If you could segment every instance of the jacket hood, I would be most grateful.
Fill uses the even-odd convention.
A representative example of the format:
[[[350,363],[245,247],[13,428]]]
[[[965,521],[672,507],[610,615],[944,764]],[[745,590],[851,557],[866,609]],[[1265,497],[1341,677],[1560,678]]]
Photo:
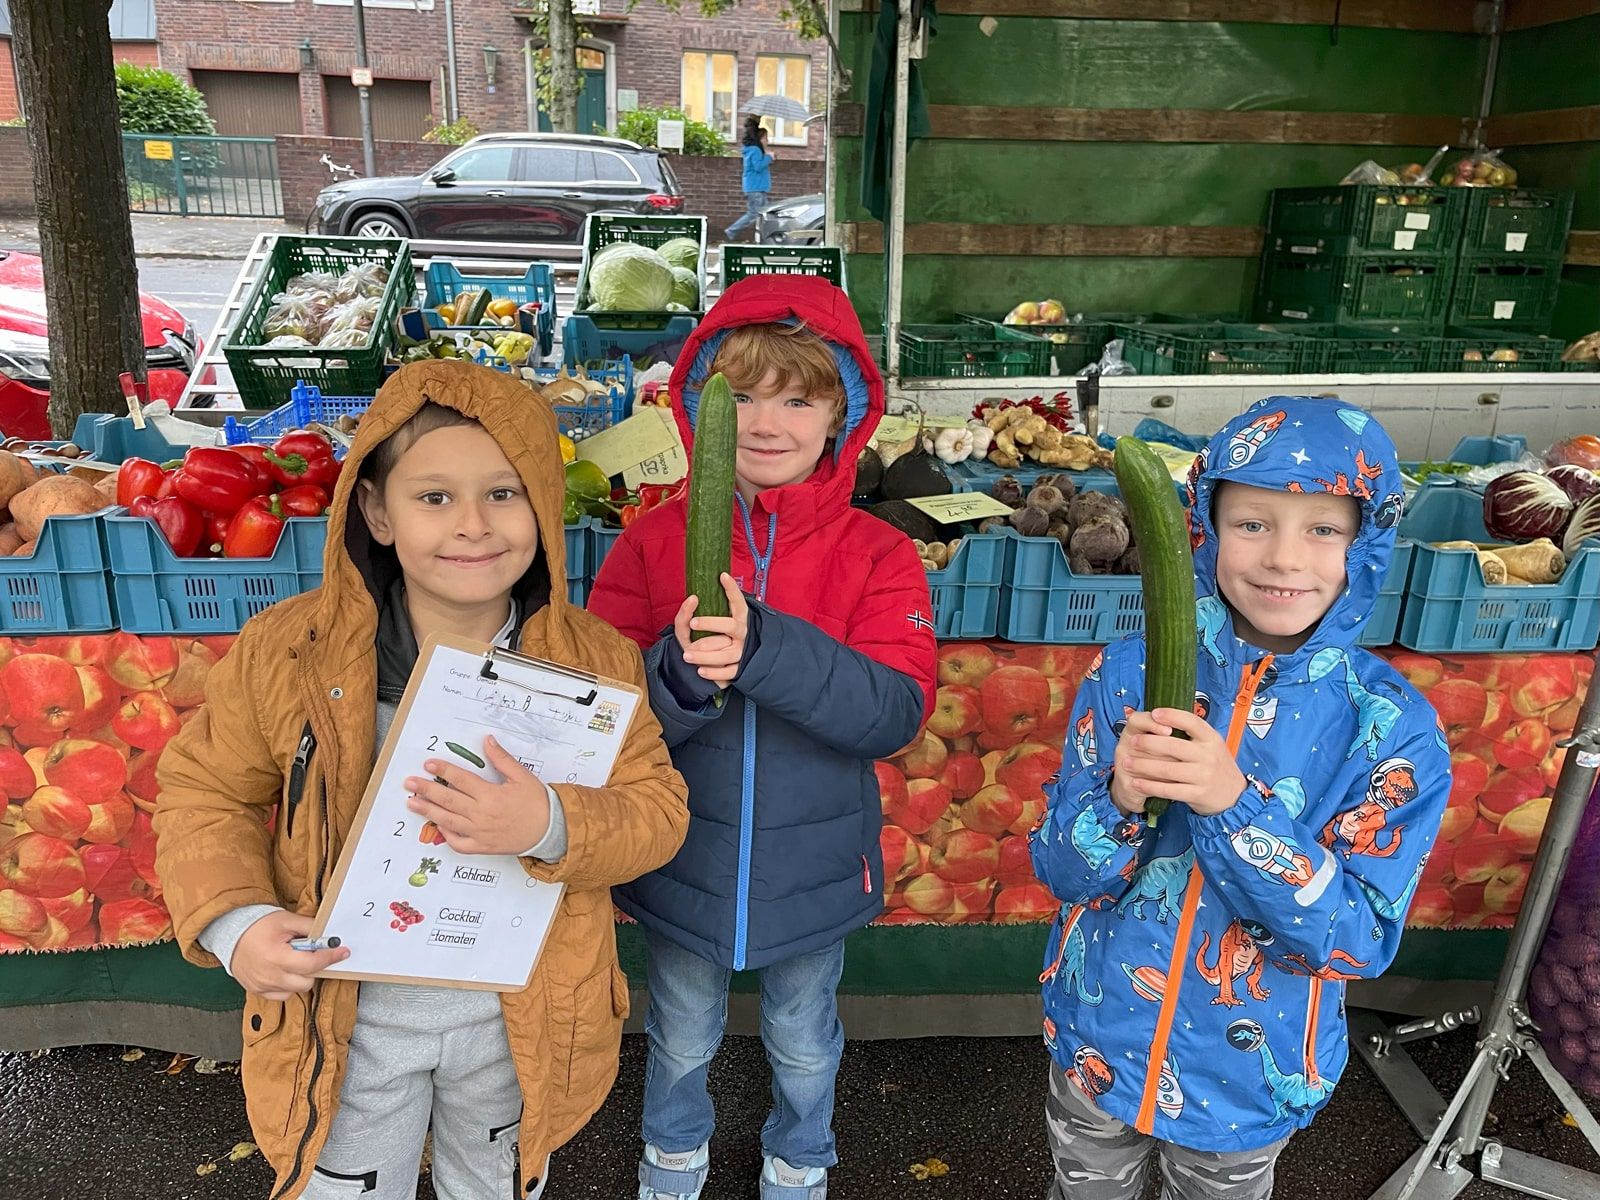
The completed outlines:
[[[846,394],[846,424],[835,442],[831,460],[825,458],[808,480],[764,493],[759,502],[769,509],[791,505],[791,493],[809,492],[817,509],[848,505],[855,481],[855,464],[885,412],[885,392],[882,376],[870,353],[860,322],[845,292],[821,277],[754,275],[729,286],[689,338],[668,382],[672,406],[686,450],[692,454],[693,434],[700,394],[718,350],[730,329],[755,324],[800,323],[827,342],[832,350]]]
[[[1292,654],[1274,659],[1278,679],[1288,681],[1308,678],[1308,666],[1321,650],[1352,648],[1374,605],[1391,557],[1404,501],[1395,447],[1383,427],[1364,410],[1327,398],[1278,396],[1262,399],[1223,427],[1193,461],[1188,480],[1189,523],[1193,550],[1202,667],[1208,657],[1219,668],[1260,658],[1260,652],[1245,646],[1234,636],[1231,615],[1216,583],[1217,537],[1211,510],[1218,483],[1234,482],[1265,489],[1350,496],[1360,504],[1361,526],[1346,555],[1347,585],[1304,644]]]
[[[404,366],[383,385],[361,422],[330,505],[321,612],[322,623],[331,625],[354,606],[370,601],[373,622],[389,587],[400,574],[394,551],[375,542],[355,501],[362,463],[428,402],[453,409],[485,427],[522,478],[535,512],[540,542],[539,553],[515,590],[524,622],[543,606],[566,604],[565,541],[562,513],[565,486],[554,411],[536,393],[508,375],[461,360],[440,360]],[[563,621],[549,622],[551,632],[562,629]]]

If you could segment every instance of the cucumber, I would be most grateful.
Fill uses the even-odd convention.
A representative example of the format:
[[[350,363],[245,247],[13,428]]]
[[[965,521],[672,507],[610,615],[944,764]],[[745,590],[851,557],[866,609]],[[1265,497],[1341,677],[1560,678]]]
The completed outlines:
[[[1113,468],[1140,555],[1145,618],[1146,658],[1144,709],[1150,711],[1162,707],[1193,711],[1197,672],[1197,633],[1192,551],[1183,511],[1166,466],[1144,442],[1126,435],[1117,441]],[[1145,806],[1148,823],[1154,827],[1171,801],[1152,797]]]
[[[459,326],[471,326],[483,324],[492,296],[488,288],[479,288],[466,290],[456,298],[454,325]]]
[[[446,741],[445,745],[449,751],[478,767],[483,768],[487,766],[486,762],[478,755],[457,743]]]
[[[698,597],[697,617],[728,617],[728,601],[719,577],[730,570],[735,459],[737,436],[737,410],[731,388],[719,372],[708,381],[701,394],[695,424],[692,460],[689,478],[685,569],[687,594]],[[695,631],[694,639],[707,635],[702,631]]]

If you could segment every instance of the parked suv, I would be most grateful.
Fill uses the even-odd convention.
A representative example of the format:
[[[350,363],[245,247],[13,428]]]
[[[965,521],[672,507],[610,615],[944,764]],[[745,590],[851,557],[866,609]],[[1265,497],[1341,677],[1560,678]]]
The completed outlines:
[[[675,214],[683,212],[684,198],[674,174],[661,153],[622,139],[580,135],[516,133],[482,135],[457,148],[420,176],[341,180],[320,192],[307,225],[324,234],[452,240],[575,242],[581,238],[585,219],[592,212]]]

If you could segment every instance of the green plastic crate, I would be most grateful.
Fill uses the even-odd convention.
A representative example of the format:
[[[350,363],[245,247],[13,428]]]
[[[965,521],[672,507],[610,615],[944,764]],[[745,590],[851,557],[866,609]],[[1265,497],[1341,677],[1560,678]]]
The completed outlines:
[[[901,378],[936,377],[1002,378],[1047,375],[1050,369],[1050,344],[1037,338],[1026,337],[1003,326],[988,328],[972,324],[952,325],[912,325],[901,328],[899,357]]]
[[[1452,325],[1500,327],[1537,332],[1547,331],[1554,315],[1561,278],[1562,265],[1559,259],[1532,260],[1520,255],[1464,258],[1459,265],[1447,321]]]
[[[777,246],[726,244],[721,247],[720,276],[723,290],[748,276],[757,274],[815,276],[826,278],[837,287],[847,290],[843,250],[830,246]]]
[[[1267,322],[1310,322],[1343,325],[1381,323],[1428,333],[1442,325],[1449,307],[1455,270],[1454,260],[1392,255],[1327,255],[1311,257],[1288,254],[1264,255],[1257,307],[1258,318]]]
[[[1440,339],[1435,336],[1413,333],[1385,325],[1339,327],[1325,324],[1275,326],[1278,331],[1296,333],[1306,340],[1301,367],[1308,372],[1345,374],[1418,373],[1436,370],[1440,352]]]
[[[961,320],[982,328],[1001,331],[1007,336],[1031,338],[1043,341],[1049,344],[1050,373],[1057,375],[1075,375],[1089,364],[1098,361],[1111,334],[1111,323],[1094,317],[1064,323],[1033,325],[1006,325],[1000,320],[969,314],[958,314]]]
[[[1564,369],[1560,359],[1566,344],[1558,339],[1507,329],[1453,328],[1447,330],[1440,342],[1438,370],[1448,373],[1558,371]]]
[[[1511,188],[1466,188],[1461,190],[1469,193],[1461,252],[1467,256],[1519,254],[1529,257],[1559,256],[1564,253],[1571,224],[1574,201],[1574,192]]]
[[[615,214],[595,214],[586,217],[584,232],[584,251],[576,296],[575,311],[589,317],[600,328],[640,329],[643,322],[659,321],[663,326],[670,318],[686,315],[697,317],[703,315],[706,286],[705,256],[706,222],[704,217]],[[589,311],[589,277],[595,255],[606,247],[619,242],[630,242],[655,249],[680,236],[696,241],[701,247],[695,270],[702,304],[688,314],[668,312]]]
[[[1466,189],[1419,186],[1339,185],[1328,187],[1286,188],[1272,191],[1266,242],[1267,252],[1346,255],[1354,253],[1454,254],[1459,241],[1466,207]]]
[[[325,395],[374,395],[381,384],[394,321],[400,309],[414,302],[416,283],[408,240],[283,236],[274,239],[266,263],[243,306],[241,317],[222,348],[245,409],[274,409],[287,402],[290,389],[300,380],[318,386]],[[375,262],[387,267],[389,275],[367,346],[355,349],[266,348],[262,327],[274,296],[284,291],[290,277],[309,271],[341,271]]]
[[[1305,340],[1297,335],[1249,324],[1216,323],[1199,325],[1152,325],[1117,326],[1114,335],[1124,338],[1123,358],[1141,375],[1291,374],[1303,369]]]

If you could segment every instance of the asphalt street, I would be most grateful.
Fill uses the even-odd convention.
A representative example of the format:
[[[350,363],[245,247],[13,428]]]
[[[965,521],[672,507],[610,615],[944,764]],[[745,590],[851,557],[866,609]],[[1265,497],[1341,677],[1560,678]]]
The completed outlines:
[[[184,315],[194,326],[202,338],[208,338],[239,270],[239,262],[211,259],[139,258],[138,265],[141,291],[165,301]]]

